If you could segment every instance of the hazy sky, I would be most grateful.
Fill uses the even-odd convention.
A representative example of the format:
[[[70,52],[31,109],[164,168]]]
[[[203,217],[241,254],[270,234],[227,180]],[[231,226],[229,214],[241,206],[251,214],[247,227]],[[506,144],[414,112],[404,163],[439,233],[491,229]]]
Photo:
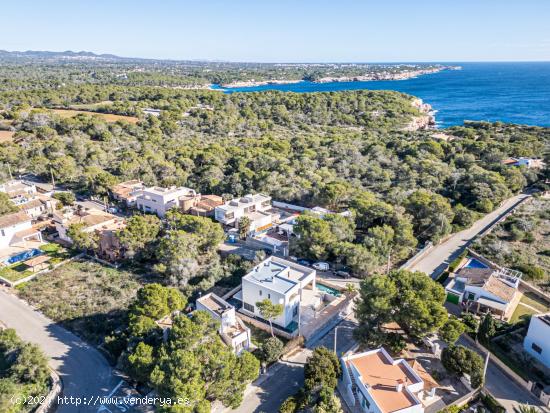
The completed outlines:
[[[245,61],[294,62],[329,61],[362,62],[425,61],[550,60],[550,0],[281,0],[203,0],[199,1],[171,0],[93,0],[19,0],[1,2],[0,49],[13,50],[82,50],[136,57]]]

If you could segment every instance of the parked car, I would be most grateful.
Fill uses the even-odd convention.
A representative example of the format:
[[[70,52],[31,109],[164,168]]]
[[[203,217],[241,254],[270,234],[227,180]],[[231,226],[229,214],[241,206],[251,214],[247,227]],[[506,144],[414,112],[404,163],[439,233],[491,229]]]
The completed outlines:
[[[351,276],[351,274],[349,272],[340,270],[338,271],[336,271],[335,274],[336,275],[343,278],[350,278]]]
[[[328,271],[330,267],[328,263],[324,262],[317,262],[312,265],[312,266],[314,269],[322,271]]]
[[[299,259],[298,258],[297,263],[304,266],[311,266],[312,262],[312,261],[305,259]]]

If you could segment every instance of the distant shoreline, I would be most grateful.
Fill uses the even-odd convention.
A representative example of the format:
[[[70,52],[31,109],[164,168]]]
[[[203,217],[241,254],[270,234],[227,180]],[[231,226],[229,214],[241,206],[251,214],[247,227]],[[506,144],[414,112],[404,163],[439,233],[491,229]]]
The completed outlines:
[[[383,81],[406,80],[426,75],[433,74],[446,70],[461,70],[461,66],[442,66],[433,68],[412,70],[395,73],[389,72],[376,72],[358,76],[347,76],[325,77],[314,80],[306,80],[302,79],[298,80],[266,80],[258,81],[254,80],[246,81],[239,81],[227,83],[223,83],[218,85],[212,85],[209,89],[216,90],[250,87],[255,87],[271,85],[278,85],[293,84],[305,82],[318,83],[345,82]]]

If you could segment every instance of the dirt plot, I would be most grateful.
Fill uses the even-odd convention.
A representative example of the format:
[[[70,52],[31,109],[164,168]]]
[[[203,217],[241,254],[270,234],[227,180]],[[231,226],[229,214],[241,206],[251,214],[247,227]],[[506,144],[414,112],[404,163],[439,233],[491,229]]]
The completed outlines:
[[[102,118],[107,122],[111,122],[124,121],[131,123],[137,123],[139,119],[137,117],[109,114],[95,112],[82,110],[62,109],[51,109],[51,111],[60,116],[64,118],[68,118],[76,116],[80,114],[84,114],[92,116],[98,116]]]
[[[11,142],[13,139],[13,135],[16,133],[12,131],[6,131],[0,130],[0,143],[5,142]]]

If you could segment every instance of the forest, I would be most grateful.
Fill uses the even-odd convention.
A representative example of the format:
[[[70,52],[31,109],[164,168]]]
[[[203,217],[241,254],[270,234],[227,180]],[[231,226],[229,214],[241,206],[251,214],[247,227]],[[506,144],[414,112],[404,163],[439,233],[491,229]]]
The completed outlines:
[[[51,176],[66,188],[84,194],[107,195],[109,187],[118,182],[130,179],[141,179],[147,184],[188,186],[202,193],[211,193],[228,197],[260,192],[271,195],[274,199],[310,206],[319,205],[337,212],[349,209],[353,211],[351,222],[318,222],[312,217],[303,219],[298,230],[302,231],[304,244],[295,246],[302,255],[315,259],[331,259],[343,261],[358,275],[366,275],[385,263],[390,252],[394,263],[403,260],[425,241],[437,241],[452,232],[468,226],[481,214],[489,212],[505,199],[529,185],[543,185],[549,171],[505,166],[500,161],[509,157],[548,157],[550,129],[546,128],[497,123],[473,122],[442,130],[410,130],[411,121],[423,115],[411,96],[389,91],[353,91],[303,94],[276,92],[224,94],[218,91],[86,84],[52,88],[0,92],[0,127],[14,132],[12,140],[0,144],[0,179],[8,179],[8,169],[16,174],[30,172],[49,180]],[[137,116],[138,122],[108,122],[92,112]],[[89,109],[74,117],[60,117],[51,108],[76,108],[84,104]],[[160,117],[145,116],[143,108],[161,109]]]

